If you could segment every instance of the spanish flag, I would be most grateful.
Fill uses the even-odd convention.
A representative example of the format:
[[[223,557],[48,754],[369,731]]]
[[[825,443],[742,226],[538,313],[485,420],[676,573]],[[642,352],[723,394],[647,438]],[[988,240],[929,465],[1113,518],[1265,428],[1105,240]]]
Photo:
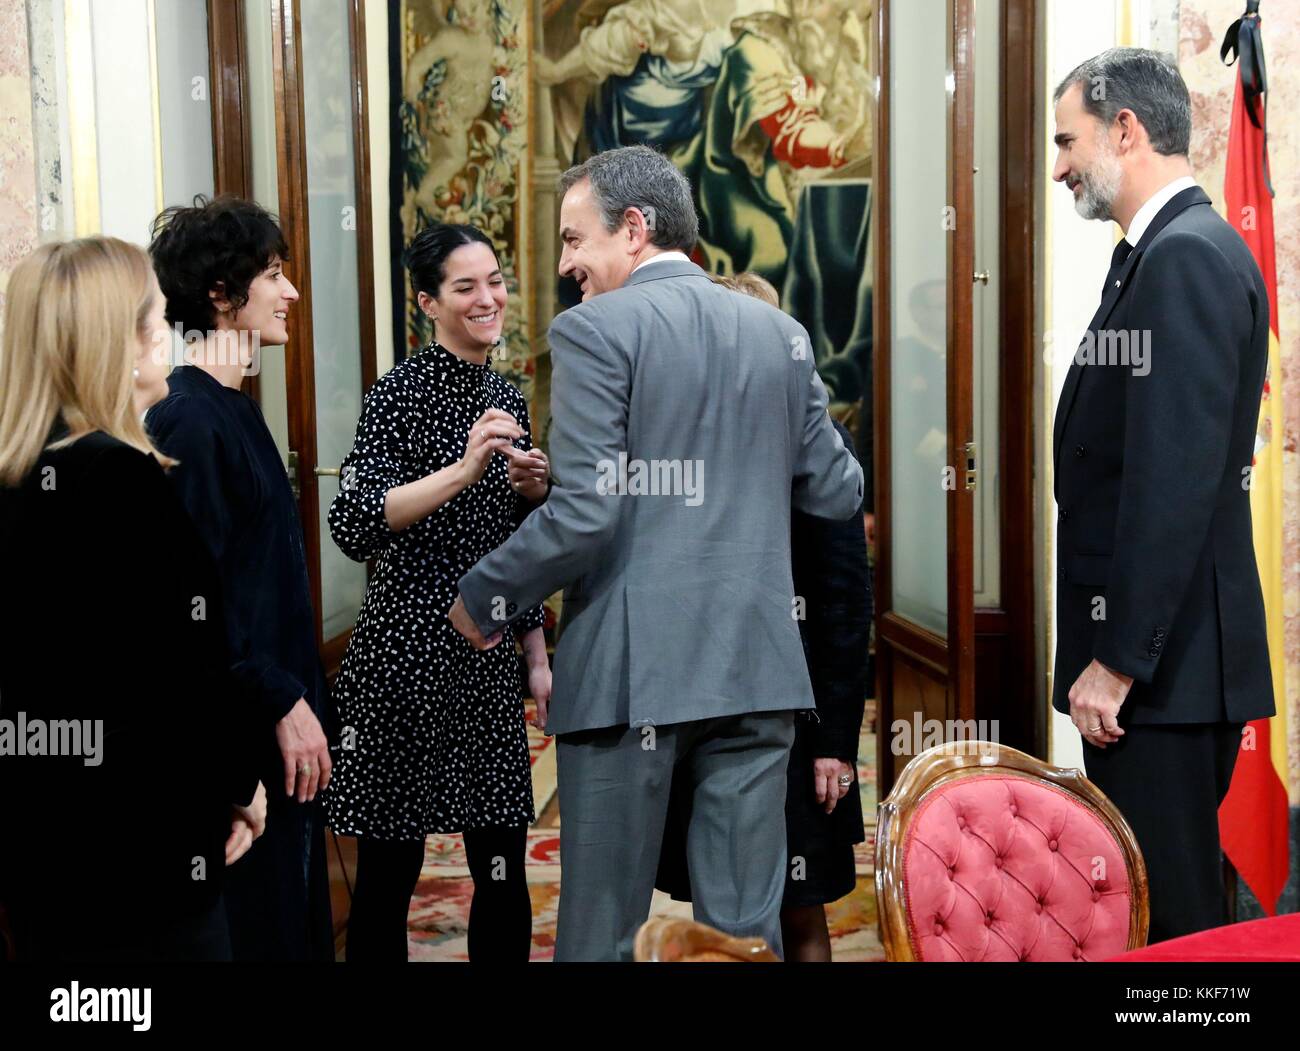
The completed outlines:
[[[1225,854],[1267,913],[1272,916],[1288,876],[1288,783],[1282,580],[1282,444],[1283,424],[1272,193],[1268,169],[1265,112],[1266,84],[1257,0],[1251,0],[1246,15],[1230,28],[1221,53],[1226,61],[1229,51],[1240,56],[1230,128],[1224,192],[1225,218],[1237,229],[1253,253],[1268,290],[1271,328],[1268,364],[1258,424],[1250,494],[1255,552],[1263,589],[1271,669],[1277,714],[1271,719],[1253,721],[1246,728],[1229,792],[1219,810],[1221,841]]]

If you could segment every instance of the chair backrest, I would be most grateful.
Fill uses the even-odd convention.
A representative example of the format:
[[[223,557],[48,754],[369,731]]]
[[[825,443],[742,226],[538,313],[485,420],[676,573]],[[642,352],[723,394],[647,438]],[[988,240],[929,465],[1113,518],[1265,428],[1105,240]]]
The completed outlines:
[[[781,962],[762,938],[741,938],[729,935],[704,924],[678,917],[658,916],[647,920],[638,931],[634,944],[634,961],[639,962]]]
[[[889,960],[954,961],[1096,961],[1145,944],[1149,919],[1146,868],[1131,828],[1107,797],[1078,770],[1058,768],[998,743],[966,741],[956,745],[942,745],[919,754],[907,766],[879,811],[875,856],[877,900],[882,942]]]

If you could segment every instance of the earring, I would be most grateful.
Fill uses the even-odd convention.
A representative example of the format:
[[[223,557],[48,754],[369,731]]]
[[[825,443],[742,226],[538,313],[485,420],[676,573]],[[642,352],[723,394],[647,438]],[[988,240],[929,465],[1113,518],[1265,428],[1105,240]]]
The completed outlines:
[[[138,367],[133,368],[133,378],[138,379],[140,375],[140,371]]]

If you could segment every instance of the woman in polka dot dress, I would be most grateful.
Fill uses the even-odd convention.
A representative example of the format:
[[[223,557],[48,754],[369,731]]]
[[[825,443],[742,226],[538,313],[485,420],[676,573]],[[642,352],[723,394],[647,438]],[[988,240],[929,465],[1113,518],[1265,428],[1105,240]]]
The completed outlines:
[[[342,465],[339,491],[327,516],[333,539],[350,558],[376,562],[334,689],[343,729],[326,803],[334,831],[358,837],[358,854],[347,945],[348,961],[406,959],[406,915],[422,866],[426,834],[463,832],[474,888],[468,938],[470,960],[527,960],[531,941],[531,906],[523,869],[527,825],[534,820],[529,754],[514,633],[520,634],[542,725],[551,688],[539,606],[505,629],[501,644],[480,653],[457,633],[447,618],[463,574],[508,537],[547,490],[547,458],[530,444],[526,403],[518,390],[491,370],[490,352],[500,335],[508,293],[489,238],[473,227],[438,224],[417,235],[405,257],[420,308],[434,321],[435,341],[378,380],[366,396],[353,448]]]

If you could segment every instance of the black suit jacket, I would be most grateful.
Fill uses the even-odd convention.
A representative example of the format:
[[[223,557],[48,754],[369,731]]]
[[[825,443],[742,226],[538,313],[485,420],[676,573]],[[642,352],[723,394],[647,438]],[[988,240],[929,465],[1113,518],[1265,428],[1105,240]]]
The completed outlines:
[[[1063,386],[1054,428],[1055,493],[1058,506],[1057,639],[1053,705],[1068,713],[1068,690],[1093,658],[1136,679],[1120,719],[1140,723],[1195,723],[1245,721],[1275,713],[1262,596],[1253,546],[1248,477],[1252,462],[1269,342],[1269,303],[1263,279],[1245,242],[1215,211],[1199,186],[1180,192],[1161,209],[1118,272],[1112,275]],[[1129,343],[1128,366],[1122,363],[1124,340]],[[1133,351],[1142,345],[1145,363]]]

